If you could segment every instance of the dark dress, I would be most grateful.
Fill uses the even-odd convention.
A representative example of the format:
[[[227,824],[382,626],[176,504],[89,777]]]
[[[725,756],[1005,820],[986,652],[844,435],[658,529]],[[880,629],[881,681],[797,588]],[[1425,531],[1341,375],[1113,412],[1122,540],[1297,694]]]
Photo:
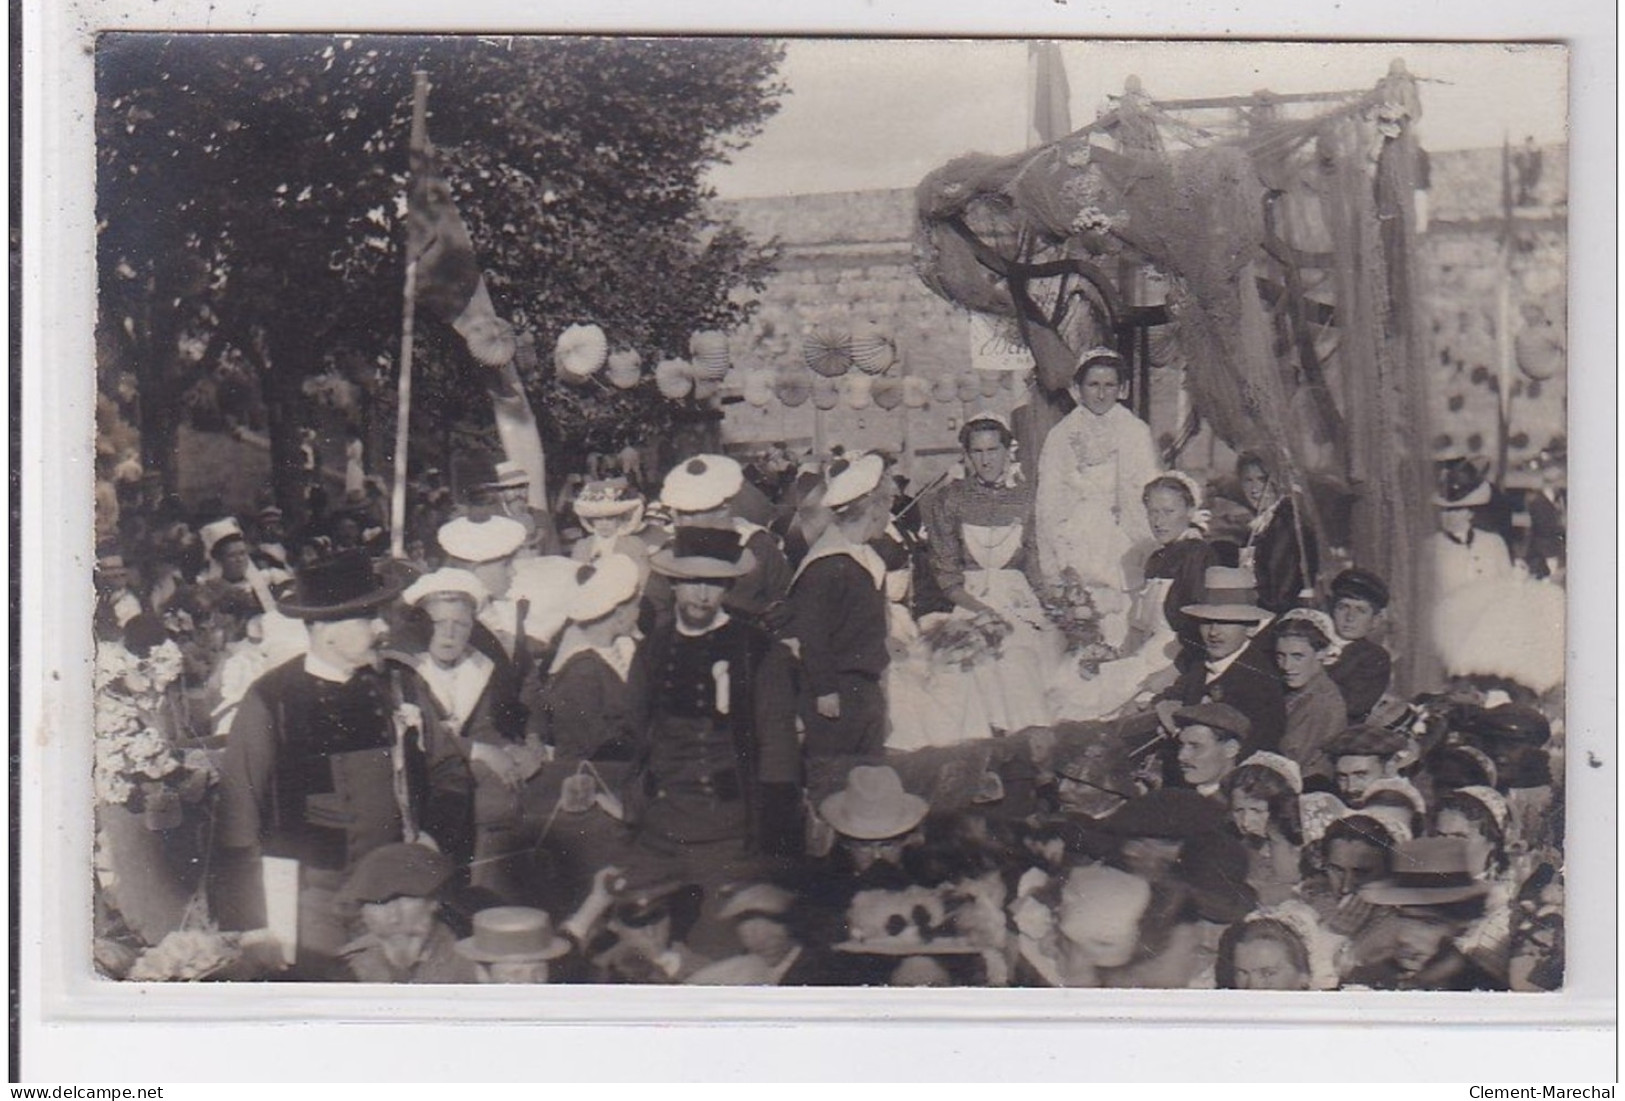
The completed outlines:
[[[1293,500],[1284,497],[1275,507],[1271,518],[1261,531],[1253,535],[1248,545],[1253,554],[1253,567],[1256,578],[1259,605],[1279,615],[1299,605],[1298,592],[1314,586],[1318,573],[1318,544],[1314,532],[1306,522],[1302,525],[1303,554],[1300,558]],[[1309,569],[1306,580],[1303,567],[1305,560]]]
[[[843,551],[821,555],[816,547],[790,589],[790,624],[786,635],[799,640],[802,678],[800,712],[806,730],[805,753],[810,757],[853,756],[879,757],[887,735],[886,708],[880,680],[888,665],[886,596],[870,570],[850,553]],[[833,694],[840,696],[840,717],[829,720],[816,712],[816,698]]]

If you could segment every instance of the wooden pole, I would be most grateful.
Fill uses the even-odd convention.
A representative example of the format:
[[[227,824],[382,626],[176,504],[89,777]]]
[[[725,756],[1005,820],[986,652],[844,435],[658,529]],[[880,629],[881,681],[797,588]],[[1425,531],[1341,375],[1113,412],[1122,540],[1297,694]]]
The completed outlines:
[[[403,317],[397,399],[397,418],[391,503],[391,556],[399,560],[405,558],[406,492],[410,422],[416,286],[418,257],[408,256],[403,291]],[[415,152],[426,147],[426,104],[429,87],[426,71],[415,71],[414,76],[414,92],[410,147]]]

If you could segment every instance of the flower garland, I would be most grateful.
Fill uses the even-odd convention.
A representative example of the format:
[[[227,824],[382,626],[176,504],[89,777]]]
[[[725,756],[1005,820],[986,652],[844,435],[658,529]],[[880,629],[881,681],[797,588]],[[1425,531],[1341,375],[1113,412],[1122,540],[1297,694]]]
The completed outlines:
[[[167,640],[141,657],[117,643],[98,645],[94,674],[94,787],[97,803],[141,812],[157,801],[173,802],[172,796],[193,803],[200,801],[217,777],[213,764],[201,749],[178,750],[163,728],[162,716],[170,687],[182,674],[185,659],[175,641]]]

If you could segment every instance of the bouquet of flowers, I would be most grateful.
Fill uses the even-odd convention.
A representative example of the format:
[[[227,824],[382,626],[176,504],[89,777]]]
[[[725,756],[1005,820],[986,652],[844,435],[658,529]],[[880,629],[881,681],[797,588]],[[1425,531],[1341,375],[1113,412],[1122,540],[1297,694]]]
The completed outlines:
[[[1086,677],[1095,676],[1102,662],[1113,660],[1121,656],[1117,649],[1105,642],[1101,626],[1101,615],[1092,592],[1073,567],[1067,567],[1058,582],[1047,586],[1039,596],[1045,614],[1065,638],[1067,652],[1077,658],[1080,672]]]
[[[94,679],[95,701],[94,786],[98,803],[147,814],[161,829],[178,825],[182,803],[200,802],[217,776],[213,764],[201,749],[178,749],[164,730],[163,714],[169,689],[182,672],[184,660],[178,645],[168,639],[141,656],[114,642],[98,646]]]
[[[921,630],[921,637],[929,647],[932,662],[941,667],[957,666],[967,672],[980,662],[998,658],[1003,642],[1010,632],[1010,626],[999,617],[990,613],[984,613],[968,618],[958,615],[946,616]]]

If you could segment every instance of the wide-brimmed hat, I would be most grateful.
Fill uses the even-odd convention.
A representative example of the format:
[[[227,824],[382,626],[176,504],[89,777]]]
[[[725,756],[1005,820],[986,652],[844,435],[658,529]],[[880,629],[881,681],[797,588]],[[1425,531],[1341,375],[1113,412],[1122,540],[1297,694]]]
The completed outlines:
[[[826,472],[827,487],[823,503],[826,507],[835,508],[855,501],[874,490],[879,484],[884,474],[885,462],[879,454],[862,454],[855,457],[844,456],[833,461]]]
[[[466,958],[482,963],[537,962],[555,959],[570,951],[571,942],[555,932],[549,914],[543,910],[519,906],[502,906],[485,909],[473,915],[473,935],[457,942],[456,951]]]
[[[437,537],[442,549],[448,556],[465,562],[480,563],[496,561],[514,554],[523,544],[527,534],[524,525],[518,521],[504,516],[493,516],[480,520],[462,516],[444,524],[438,530]]]
[[[1482,506],[1490,502],[1492,495],[1491,487],[1485,479],[1483,471],[1475,461],[1470,459],[1460,459],[1441,464],[1438,473],[1438,485],[1433,501],[1434,506],[1445,508],[1469,508]]]
[[[629,483],[626,478],[617,478],[588,480],[574,500],[573,507],[578,516],[584,519],[606,518],[633,514],[643,502],[642,496]]]
[[[680,464],[668,473],[663,484],[660,499],[667,507],[679,512],[704,512],[720,507],[740,491],[744,483],[743,467],[735,460],[724,455],[702,454]]]
[[[1364,886],[1358,894],[1362,900],[1383,906],[1423,906],[1448,904],[1481,897],[1489,892],[1489,884],[1475,877],[1471,869],[1467,843],[1459,838],[1429,837],[1400,842],[1394,849],[1391,877]]]
[[[883,840],[904,834],[918,826],[929,811],[929,802],[905,790],[896,771],[888,766],[859,766],[851,769],[844,788],[825,798],[819,806],[819,814],[838,834],[860,840]]]
[[[598,619],[637,595],[640,578],[637,563],[627,555],[609,554],[579,568],[575,576],[575,588],[565,609],[566,616],[571,622],[584,623]]]
[[[753,570],[757,561],[752,552],[745,548],[738,532],[730,528],[678,527],[672,541],[650,556],[650,566],[655,572],[676,580],[720,580],[741,577]]]
[[[1118,837],[1146,837],[1166,839],[1184,839],[1223,830],[1228,820],[1225,810],[1214,800],[1189,789],[1162,788],[1130,800],[1096,824],[1103,830]]]
[[[476,608],[483,607],[490,599],[489,590],[472,572],[454,567],[443,567],[419,578],[404,590],[402,597],[407,604],[415,605],[427,598],[439,594],[463,594],[473,600]]]
[[[351,904],[384,903],[399,897],[430,898],[450,879],[455,870],[449,859],[439,852],[424,845],[396,842],[370,851],[360,859],[339,893],[338,901]]]
[[[1204,574],[1204,602],[1181,607],[1181,611],[1192,618],[1223,622],[1259,623],[1271,619],[1272,613],[1257,605],[1258,596],[1255,575],[1250,568],[1214,566],[1207,568]]]
[[[1382,578],[1373,572],[1359,567],[1351,567],[1341,572],[1332,580],[1329,591],[1333,601],[1343,598],[1359,599],[1368,602],[1377,610],[1385,608],[1390,600],[1390,590]]]
[[[365,551],[352,549],[300,569],[296,573],[291,594],[277,602],[277,609],[286,616],[309,621],[335,621],[362,617],[394,599],[406,585],[405,579],[379,577]]]
[[[1174,712],[1173,719],[1176,726],[1202,725],[1218,731],[1228,732],[1243,742],[1249,741],[1252,733],[1252,722],[1247,716],[1228,704],[1213,702],[1206,702],[1181,707]]]
[[[1471,727],[1470,733],[1499,744],[1544,747],[1552,736],[1550,721],[1537,709],[1525,705],[1506,703],[1485,710]]]

